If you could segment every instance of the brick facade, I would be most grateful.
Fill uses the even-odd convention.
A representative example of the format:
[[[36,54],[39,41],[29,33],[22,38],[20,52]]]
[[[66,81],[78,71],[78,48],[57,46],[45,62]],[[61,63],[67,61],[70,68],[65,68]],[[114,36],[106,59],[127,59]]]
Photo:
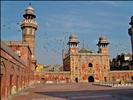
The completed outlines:
[[[107,39],[103,38],[104,37],[99,38],[99,52],[97,53],[95,53],[86,49],[87,48],[81,48],[79,51],[78,44],[78,40],[76,36],[70,36],[69,39],[69,49],[68,53],[64,55],[63,62],[64,71],[65,70],[69,70],[71,74],[71,81],[74,82],[86,82],[95,81],[93,82],[107,81],[108,79],[109,64],[109,58],[107,44],[108,44]],[[105,45],[103,48],[102,45]],[[104,43],[105,42],[107,43]]]
[[[1,52],[0,59],[1,70],[0,71],[0,81],[1,85],[0,92],[0,96],[1,100],[5,100],[11,96],[12,95],[16,93],[26,87],[32,84],[33,84],[33,71],[30,70],[30,69],[32,65],[31,60],[30,61],[31,55],[31,54],[29,50],[28,46],[24,45],[20,47],[19,48],[19,49],[21,53],[21,57],[19,57],[15,52],[16,50],[13,46],[12,49],[8,47],[5,43],[1,42],[0,51]],[[21,59],[22,57],[23,59],[23,60]],[[28,59],[29,57],[29,60],[26,59]]]
[[[48,71],[44,71],[38,72],[40,71],[36,72],[38,71],[34,72],[34,76],[36,81],[38,82],[36,83],[70,83],[71,82],[70,77],[70,72],[68,71],[52,72]]]
[[[110,71],[109,74],[109,81],[114,83],[118,83],[122,82],[125,83],[133,81],[133,70],[129,71]]]
[[[1,42],[0,51],[1,55],[0,56],[0,99],[5,100],[14,94],[26,87],[34,83],[34,75],[33,70],[34,70],[36,65],[35,52],[35,30],[37,30],[37,24],[35,20],[35,18],[34,9],[33,9],[30,4],[29,7],[25,10],[25,14],[23,16],[24,18],[22,22],[21,21],[22,37],[22,41],[15,41]]]
[[[34,13],[34,9],[30,6],[25,10],[25,14],[23,15],[24,19],[21,24],[22,34],[22,41],[16,42],[13,41],[4,43],[2,42],[1,41],[0,52],[0,98],[1,100],[5,100],[14,94],[26,87],[34,83],[35,80],[35,82],[52,83],[59,83],[80,82],[114,82],[121,81],[128,82],[133,81],[133,71],[110,71],[109,58],[109,53],[108,44],[107,38],[103,37],[100,37],[97,45],[98,47],[98,52],[93,52],[84,48],[82,48],[79,50],[78,46],[79,42],[76,36],[70,36],[68,41],[69,49],[67,54],[63,54],[63,69],[65,70],[58,72],[50,72],[40,71],[42,72],[33,71],[36,65],[35,54],[35,30],[37,30],[37,24],[35,20],[36,17]],[[129,29],[129,34],[132,40],[132,28]],[[132,25],[132,20],[130,24]],[[133,42],[132,45],[133,47]]]
[[[133,81],[133,72],[132,70],[122,71],[118,70],[116,71],[112,71],[110,70],[109,55],[109,50],[107,46],[109,44],[106,38],[105,37],[101,37],[99,38],[98,47],[98,52],[96,53],[86,49],[87,48],[81,48],[80,51],[77,45],[78,45],[78,41],[76,36],[70,36],[69,39],[69,49],[67,54],[64,54],[63,59],[63,67],[65,71],[70,71],[70,74],[71,82],[110,82],[115,82],[118,77],[119,82],[120,81],[124,81],[126,82]]]

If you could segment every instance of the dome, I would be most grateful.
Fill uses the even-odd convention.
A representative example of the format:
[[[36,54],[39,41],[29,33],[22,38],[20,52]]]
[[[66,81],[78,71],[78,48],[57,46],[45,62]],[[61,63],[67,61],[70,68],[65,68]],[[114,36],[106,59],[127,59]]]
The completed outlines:
[[[33,10],[34,12],[34,10],[31,5],[29,6],[28,6],[26,10]]]
[[[33,14],[34,16],[34,9],[30,6],[29,5],[25,11],[25,14]]]
[[[26,19],[26,16],[30,15],[33,16],[34,19],[36,17],[34,11],[33,7],[30,5],[32,4],[30,4],[25,11],[25,14],[23,15]]]
[[[101,40],[106,40],[108,39],[104,36],[102,36],[98,39]]]
[[[71,43],[79,43],[78,39],[76,35],[70,35],[69,38],[69,40],[68,44]]]
[[[107,38],[105,36],[101,36],[99,39],[98,45],[100,43],[104,43],[109,44]]]
[[[81,48],[79,51],[79,53],[94,53],[92,51],[85,48]]]
[[[77,39],[77,36],[73,34],[74,35],[71,35],[70,34],[69,39]]]
[[[69,38],[69,42],[74,42],[78,43],[78,39],[76,35],[70,35]]]

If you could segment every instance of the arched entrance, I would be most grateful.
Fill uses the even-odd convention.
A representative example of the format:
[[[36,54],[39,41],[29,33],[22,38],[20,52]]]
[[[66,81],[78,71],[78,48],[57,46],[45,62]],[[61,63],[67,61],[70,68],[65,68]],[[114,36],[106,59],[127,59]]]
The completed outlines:
[[[94,77],[93,76],[89,76],[88,78],[88,82],[94,82]]]
[[[76,76],[75,80],[77,84],[78,82],[78,78]]]

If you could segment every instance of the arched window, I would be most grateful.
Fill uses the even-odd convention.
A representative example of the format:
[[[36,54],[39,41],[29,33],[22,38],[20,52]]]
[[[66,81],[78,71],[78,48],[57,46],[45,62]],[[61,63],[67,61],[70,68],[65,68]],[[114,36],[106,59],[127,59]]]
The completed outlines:
[[[94,64],[90,63],[89,62],[88,67],[93,67],[93,65]]]

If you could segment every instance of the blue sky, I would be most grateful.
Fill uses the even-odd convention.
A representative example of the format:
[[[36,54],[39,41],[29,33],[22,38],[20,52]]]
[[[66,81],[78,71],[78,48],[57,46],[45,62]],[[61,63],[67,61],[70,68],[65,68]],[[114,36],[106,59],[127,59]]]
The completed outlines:
[[[22,16],[29,3],[30,2],[31,2],[32,6],[35,10],[35,11],[37,18],[36,18],[38,25],[38,29],[36,32],[36,56],[38,63],[41,63],[45,65],[54,64],[62,64],[62,54],[61,52],[63,48],[67,49],[67,43],[69,35],[73,33],[77,35],[80,42],[79,47],[83,47],[83,40],[84,42],[84,46],[89,49],[94,51],[97,52],[97,47],[96,45],[100,36],[103,35],[107,37],[110,43],[109,47],[110,51],[110,56],[111,58],[123,52],[131,53],[131,49],[130,38],[128,34],[128,30],[129,26],[130,18],[133,14],[133,2],[131,1],[78,1],[2,1],[1,4],[1,36],[2,40],[9,40],[18,41],[22,39],[22,36],[19,22],[22,21],[23,17]]]

